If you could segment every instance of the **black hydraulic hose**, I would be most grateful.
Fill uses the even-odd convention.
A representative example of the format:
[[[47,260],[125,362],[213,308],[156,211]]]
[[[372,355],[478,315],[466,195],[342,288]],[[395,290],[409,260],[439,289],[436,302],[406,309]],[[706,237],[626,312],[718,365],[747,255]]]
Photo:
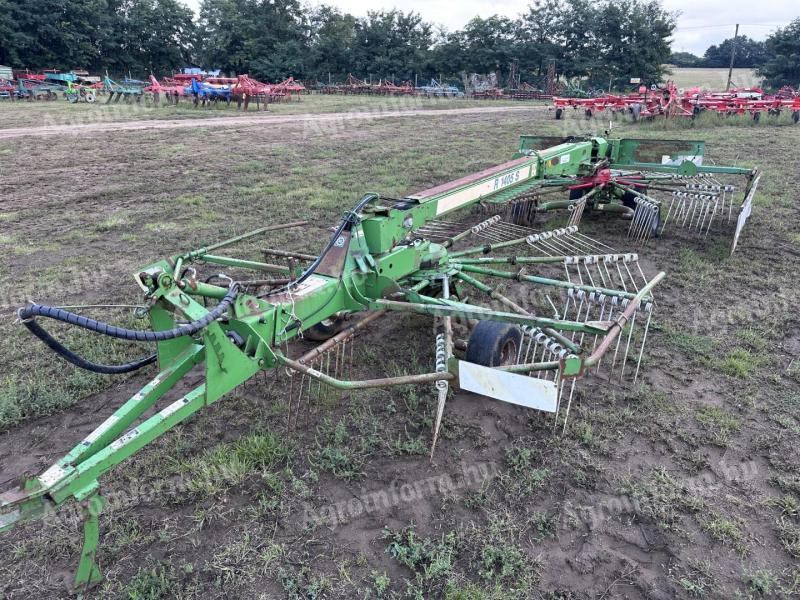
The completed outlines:
[[[55,339],[34,320],[37,316],[50,318],[113,337],[129,341],[146,342],[158,342],[195,334],[223,315],[239,294],[239,286],[233,283],[224,297],[217,306],[200,319],[169,330],[154,332],[133,330],[117,327],[60,309],[43,305],[34,304],[18,309],[18,316],[27,329],[52,350],[69,362],[83,369],[102,374],[119,374],[131,372],[153,363],[157,360],[157,354],[154,353],[139,360],[119,365],[107,365],[92,362],[71,351]]]
[[[103,374],[120,374],[132,372],[153,363],[157,360],[157,353],[154,353],[139,360],[119,365],[107,365],[92,362],[71,351],[56,340],[45,330],[41,327],[32,319],[23,323],[28,330],[52,350],[67,361],[83,369],[93,372]]]
[[[358,213],[368,204],[380,198],[379,194],[369,193],[362,197],[352,210],[347,212],[326,246],[310,266],[309,265],[299,277],[287,285],[277,289],[272,290],[260,297],[267,297],[275,294],[282,293],[303,282],[314,273],[326,255],[334,246],[339,237],[345,230],[349,231],[356,222]]]
[[[186,336],[193,335],[204,328],[224,314],[235,299],[239,292],[238,284],[233,284],[218,305],[204,316],[193,322],[168,330],[152,332],[127,329],[111,325],[61,309],[37,304],[28,305],[18,310],[18,316],[21,321],[25,322],[34,317],[46,317],[73,325],[112,337],[129,341],[144,342],[159,342]]]

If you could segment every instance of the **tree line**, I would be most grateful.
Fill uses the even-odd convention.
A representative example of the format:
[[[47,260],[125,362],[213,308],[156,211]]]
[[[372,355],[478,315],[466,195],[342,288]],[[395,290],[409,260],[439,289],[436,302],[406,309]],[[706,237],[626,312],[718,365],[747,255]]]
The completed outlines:
[[[710,46],[702,57],[686,52],[673,53],[669,60],[671,64],[680,67],[729,68],[733,56],[733,68],[753,68],[764,79],[767,85],[776,88],[786,85],[800,88],[800,21],[799,17],[786,26],[777,30],[764,41],[754,40],[745,35],[726,39],[719,44]]]
[[[389,78],[398,81],[432,77],[454,78],[465,72],[499,73],[502,80],[515,73],[521,81],[543,77],[552,59],[560,76],[581,77],[604,86],[634,77],[657,80],[670,53],[669,38],[675,27],[674,17],[662,8],[658,0],[535,0],[517,20],[504,17],[474,18],[462,29],[453,32],[423,20],[417,13],[395,10],[370,12],[359,18],[327,5],[307,7],[298,0],[202,0],[197,16],[179,0],[0,0],[0,64],[29,69],[49,68],[165,75],[189,62],[273,81],[291,75],[303,79],[342,81],[350,72],[360,77]]]
[[[734,68],[759,68],[767,61],[768,55],[766,42],[754,40],[745,35],[726,39],[719,44],[710,46],[702,57],[686,52],[674,52],[669,62],[679,67],[698,68],[729,68],[732,52],[735,46],[734,59]]]
[[[665,10],[658,0],[534,0],[519,18],[475,18],[454,32],[424,20],[416,13],[397,10],[371,11],[359,18],[328,5],[309,7],[296,0],[202,0],[197,15],[179,0],[0,0],[0,64],[34,70],[46,68],[77,69],[118,74],[165,76],[189,63],[219,69],[228,74],[245,73],[271,82],[292,75],[302,80],[342,81],[350,72],[360,77],[389,78],[397,82],[431,77],[458,78],[463,73],[497,73],[505,86],[515,74],[518,80],[541,84],[552,62],[559,78],[581,78],[588,87],[626,87],[633,76],[648,82],[659,82],[671,57],[670,39],[675,29],[675,15]],[[758,58],[764,65],[779,46],[764,43],[767,59]],[[726,53],[722,47],[710,56]]]

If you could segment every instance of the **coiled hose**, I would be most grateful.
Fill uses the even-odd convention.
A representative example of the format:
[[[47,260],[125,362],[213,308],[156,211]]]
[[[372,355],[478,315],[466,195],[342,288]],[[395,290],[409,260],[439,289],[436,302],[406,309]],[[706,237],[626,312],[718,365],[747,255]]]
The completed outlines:
[[[167,330],[154,332],[127,329],[111,325],[61,309],[44,305],[32,304],[19,309],[17,313],[24,326],[53,351],[72,364],[89,371],[104,374],[118,374],[132,372],[156,361],[157,356],[156,352],[140,360],[118,365],[106,365],[92,362],[71,351],[55,339],[35,321],[35,317],[45,317],[80,327],[98,333],[126,341],[147,342],[159,342],[195,334],[223,315],[239,294],[239,285],[233,284],[218,305],[198,320]]]

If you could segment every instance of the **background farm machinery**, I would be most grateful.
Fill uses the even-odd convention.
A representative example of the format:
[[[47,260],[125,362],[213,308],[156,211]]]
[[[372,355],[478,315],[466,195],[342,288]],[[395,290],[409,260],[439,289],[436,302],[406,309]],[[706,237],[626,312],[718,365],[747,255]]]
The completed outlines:
[[[106,103],[116,103],[123,99],[126,103],[131,102],[140,103],[144,95],[144,82],[134,81],[130,81],[119,83],[115,81],[106,75],[103,81],[102,91],[107,95]]]
[[[223,102],[227,105],[234,101],[246,110],[254,100],[259,107],[270,103],[298,98],[307,91],[303,84],[291,77],[274,84],[262,83],[246,75],[228,78],[220,76],[216,73],[178,73],[160,80],[151,75],[147,82],[127,77],[118,82],[107,75],[101,79],[52,71],[39,74],[18,74],[14,80],[0,80],[0,97],[15,99],[42,100],[54,100],[64,97],[70,102],[94,102],[100,94],[106,95],[106,103],[141,103],[142,99],[157,105],[163,101],[168,104],[178,104],[181,98],[191,100],[195,106],[216,105]]]
[[[790,112],[795,123],[800,122],[800,95],[791,90],[784,89],[774,95],[767,95],[761,90],[734,90],[727,92],[701,91],[697,89],[684,90],[678,89],[671,81],[662,86],[643,87],[636,93],[618,95],[606,94],[588,98],[566,97],[554,97],[553,104],[555,119],[562,119],[566,108],[581,109],[588,119],[598,112],[629,113],[634,120],[661,117],[685,117],[694,118],[706,111],[713,112],[721,116],[749,115],[755,120],[760,120],[762,113],[777,117],[784,111]]]
[[[415,94],[415,90],[413,86],[410,82],[406,82],[399,85],[388,79],[382,79],[375,83],[369,83],[359,79],[350,74],[342,84],[328,84],[320,87],[320,92],[330,94],[353,95],[361,95],[406,96]]]
[[[665,205],[649,194],[662,189],[677,203],[668,210],[694,221],[728,211],[738,217],[737,236],[747,216],[758,179],[756,171],[702,164],[704,143],[593,138],[552,144],[547,139],[524,136],[513,160],[399,199],[368,193],[347,211],[318,255],[269,248],[256,257],[256,239],[279,229],[302,227],[305,223],[270,224],[255,231],[145,265],[133,276],[143,295],[152,330],[129,330],[56,308],[32,303],[17,313],[25,327],[68,362],[99,373],[126,373],[157,362],[160,372],[53,466],[0,496],[0,532],[48,515],[68,501],[77,501],[84,519],[83,548],[74,582],[80,591],[102,579],[96,556],[103,499],[98,480],[113,467],[261,371],[285,380],[287,425],[296,424],[301,405],[326,390],[342,392],[410,384],[434,385],[438,397],[431,444],[435,446],[450,386],[548,413],[565,428],[576,389],[583,381],[603,386],[636,381],[656,303],[654,290],[665,274],[647,274],[635,252],[621,252],[579,230],[587,209],[628,217],[630,237],[643,241],[664,228],[653,226],[653,214]],[[432,366],[429,372],[357,379],[347,375],[357,334],[378,321],[390,321],[394,313],[423,315],[432,321]],[[42,321],[52,319],[121,340],[156,344],[156,353],[124,365],[98,365],[70,351],[44,329]],[[747,176],[744,200],[733,202],[734,188],[719,186],[716,176]],[[203,370],[204,382],[184,395],[169,393],[191,371]],[[555,210],[567,211],[567,226],[538,230],[531,227]],[[301,337],[321,342],[312,349],[293,343]],[[229,252],[236,246],[250,250],[237,256]]]
[[[9,90],[16,98],[30,100],[56,100],[62,97],[66,98],[71,103],[82,102],[93,103],[96,98],[96,91],[92,86],[81,84],[73,73],[46,73],[40,78],[30,78],[17,77],[15,90]]]

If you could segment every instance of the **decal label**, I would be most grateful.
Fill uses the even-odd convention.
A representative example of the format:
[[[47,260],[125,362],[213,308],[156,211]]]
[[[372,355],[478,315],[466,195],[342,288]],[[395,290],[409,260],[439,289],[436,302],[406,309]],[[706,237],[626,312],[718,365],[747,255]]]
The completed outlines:
[[[519,168],[494,178],[490,178],[444,197],[438,200],[436,214],[439,215],[458,208],[517,183],[529,177],[528,173],[531,172],[531,177],[535,175],[535,166],[528,164]]]

